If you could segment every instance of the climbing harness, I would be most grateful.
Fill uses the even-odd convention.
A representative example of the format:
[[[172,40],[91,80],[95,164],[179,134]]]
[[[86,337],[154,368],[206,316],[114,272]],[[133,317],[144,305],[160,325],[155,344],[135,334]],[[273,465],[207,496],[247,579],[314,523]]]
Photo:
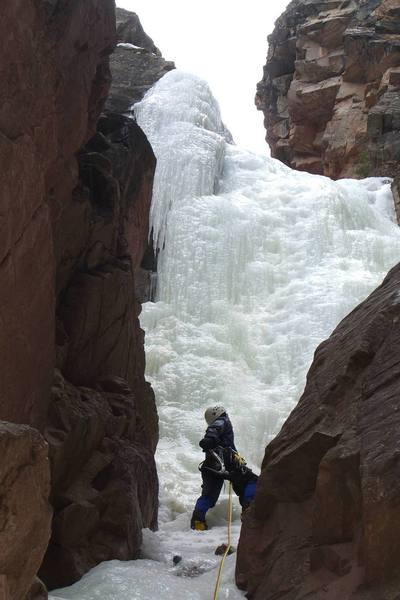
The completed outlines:
[[[225,478],[230,474],[226,469],[223,458],[224,457],[213,450],[208,451],[208,456],[207,460],[202,462],[198,467],[200,471],[205,470],[209,471],[217,475],[221,476]],[[213,466],[209,466],[210,460]]]
[[[215,587],[214,591],[213,600],[218,600],[218,595],[220,587],[222,571],[226,557],[229,553],[231,546],[231,533],[232,511],[232,484],[233,483],[229,482],[229,490],[228,513],[228,535],[227,546],[225,551],[222,557],[219,568]]]
[[[246,461],[238,452],[230,449],[224,449],[219,447],[216,449],[207,451],[207,456],[206,460],[200,463],[198,467],[199,471],[205,470],[229,480],[232,470],[238,470],[242,471],[246,470]],[[225,455],[227,451],[229,455]]]

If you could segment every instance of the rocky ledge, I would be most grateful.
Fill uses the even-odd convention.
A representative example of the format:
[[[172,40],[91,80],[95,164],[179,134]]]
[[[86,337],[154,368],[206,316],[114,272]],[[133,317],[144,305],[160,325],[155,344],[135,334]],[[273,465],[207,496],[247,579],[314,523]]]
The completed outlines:
[[[269,50],[262,81],[258,84],[256,103],[258,109],[264,111],[267,137],[273,156],[294,168],[332,177],[362,177],[376,175],[393,176],[400,154],[400,7],[397,0],[293,0],[276,23],[274,31],[269,37]]]
[[[238,551],[236,582],[255,600],[378,600],[397,600],[399,591],[398,557],[400,550],[400,417],[399,404],[400,372],[399,354],[400,350],[400,264],[389,272],[382,285],[340,323],[329,339],[318,347],[308,375],[304,393],[275,440],[267,447],[254,505],[245,513]]]
[[[112,86],[106,107],[107,112],[130,113],[133,104],[141,100],[148,89],[167,72],[175,68],[174,62],[164,59],[152,40],[143,30],[137,15],[117,7],[117,31],[118,43],[111,58]]]

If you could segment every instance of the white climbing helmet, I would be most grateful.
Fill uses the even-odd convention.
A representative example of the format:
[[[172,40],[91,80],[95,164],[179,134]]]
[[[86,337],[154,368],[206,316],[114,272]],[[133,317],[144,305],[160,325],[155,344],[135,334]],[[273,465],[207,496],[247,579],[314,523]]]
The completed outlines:
[[[226,412],[226,409],[222,406],[214,406],[207,408],[205,412],[205,419],[208,425],[210,425],[220,416]]]

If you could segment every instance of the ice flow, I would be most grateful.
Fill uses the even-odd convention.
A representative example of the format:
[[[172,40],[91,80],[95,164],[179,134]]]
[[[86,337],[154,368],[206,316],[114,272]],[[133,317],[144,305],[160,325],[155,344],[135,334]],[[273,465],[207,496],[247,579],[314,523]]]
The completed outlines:
[[[211,550],[224,536],[226,498],[210,514],[211,531],[203,533],[188,531],[189,516],[201,485],[197,465],[203,459],[197,443],[204,431],[203,411],[209,404],[220,403],[227,407],[234,424],[238,448],[257,471],[266,444],[277,431],[302,392],[307,371],[317,344],[327,337],[338,322],[378,284],[400,255],[400,232],[394,220],[389,181],[381,178],[336,181],[291,170],[275,160],[259,156],[229,144],[218,107],[206,83],[195,77],[175,70],[164,76],[135,108],[136,118],[150,140],[158,160],[151,213],[153,237],[158,254],[157,302],[145,304],[141,319],[146,335],[147,375],[155,389],[160,419],[160,440],[157,457],[161,491],[160,532],[145,535],[144,560],[132,563],[111,562],[100,566],[70,590],[57,592],[57,597],[84,600],[97,598],[125,600],[135,598],[210,598],[216,560]],[[220,598],[242,598],[233,583],[233,561],[230,557]],[[173,553],[183,553],[188,571],[170,566]],[[235,533],[239,533],[238,506],[235,510]],[[204,573],[189,581],[184,575]]]

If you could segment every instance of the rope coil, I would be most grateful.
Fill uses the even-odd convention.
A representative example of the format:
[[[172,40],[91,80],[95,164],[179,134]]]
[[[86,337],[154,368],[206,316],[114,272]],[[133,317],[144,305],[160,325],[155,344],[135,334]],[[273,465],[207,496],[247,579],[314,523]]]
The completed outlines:
[[[215,587],[214,591],[213,600],[218,600],[218,595],[220,587],[221,582],[221,578],[222,572],[226,557],[228,554],[231,547],[231,533],[232,511],[232,484],[233,483],[229,482],[229,491],[228,514],[228,534],[227,547],[221,560],[219,568]]]

